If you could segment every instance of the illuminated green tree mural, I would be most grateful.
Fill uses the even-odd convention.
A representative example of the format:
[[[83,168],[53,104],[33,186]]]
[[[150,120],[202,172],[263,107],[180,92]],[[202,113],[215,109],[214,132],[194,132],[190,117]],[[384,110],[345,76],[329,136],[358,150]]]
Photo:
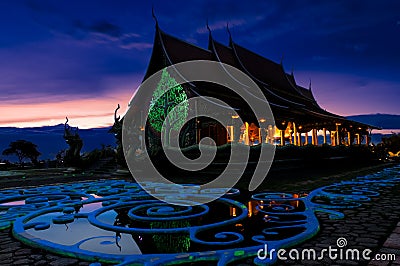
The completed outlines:
[[[179,234],[154,234],[152,237],[157,249],[161,253],[177,253],[186,252],[189,250],[191,242],[190,243],[190,238],[189,234],[185,233]],[[177,220],[175,221],[151,222],[150,224],[151,228],[155,228],[157,229],[164,228],[168,229],[173,228],[186,228],[192,225],[186,220]]]
[[[153,94],[149,109],[148,118],[151,127],[156,131],[161,133],[163,124],[165,120],[165,143],[168,144],[171,130],[179,130],[184,125],[188,112],[188,107],[187,96],[182,86],[176,82],[176,80],[164,69],[159,83]]]

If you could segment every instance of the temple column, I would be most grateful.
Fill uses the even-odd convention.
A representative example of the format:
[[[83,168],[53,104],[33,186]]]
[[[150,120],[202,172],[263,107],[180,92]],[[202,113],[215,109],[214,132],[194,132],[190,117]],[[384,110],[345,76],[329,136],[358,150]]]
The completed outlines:
[[[336,131],[331,131],[331,144],[332,146],[336,146]]]
[[[281,146],[284,146],[285,144],[285,131],[284,130],[280,130],[280,140]]]
[[[308,142],[308,132],[305,132],[305,145],[306,145],[310,144]]]
[[[341,143],[340,142],[339,129],[339,125],[340,124],[336,123],[336,145],[340,145]]]
[[[302,143],[301,134],[299,131],[298,136],[298,145],[301,146],[302,146]]]
[[[232,120],[233,136],[231,136],[232,142],[239,142],[241,133],[241,124],[240,126],[238,120],[239,116],[237,115],[232,115]],[[199,135],[200,137],[200,134]],[[200,141],[200,138],[199,139]]]
[[[318,146],[318,133],[317,135],[318,130],[316,129],[314,129],[315,139],[315,145]]]
[[[228,142],[232,142],[232,144],[235,140],[234,130],[234,126],[232,124],[231,126],[227,126],[227,130],[228,136],[227,135]]]
[[[262,144],[263,142],[264,137],[262,136],[266,135],[261,133],[266,131],[264,130],[266,129],[260,128],[259,128],[259,143]]]
[[[323,128],[323,144],[327,144],[327,141],[326,128]]]
[[[270,125],[269,124],[268,129],[269,143],[272,144],[274,144],[274,129],[272,125]]]
[[[297,124],[293,123],[293,133],[294,137],[293,141],[295,146],[297,146],[298,145],[297,140],[297,132],[296,125]]]
[[[368,132],[365,136],[366,142],[366,146],[370,145],[369,144],[369,135]]]
[[[245,136],[244,141],[245,141],[245,145],[249,145],[249,126],[248,122],[245,122],[245,133],[244,131]]]
[[[316,129],[312,129],[312,145],[318,145],[318,142],[317,138]]]
[[[140,137],[139,135],[140,141],[140,146],[141,144],[140,149],[143,150],[144,150],[145,144],[145,131],[144,127],[141,126],[140,129],[141,133],[140,131]]]
[[[311,132],[312,141],[311,144],[314,145],[315,145],[314,133],[313,135],[314,131],[314,129],[312,129]]]
[[[334,131],[333,137],[333,141],[336,147],[338,145],[337,142],[337,131]]]
[[[351,144],[351,134],[348,130],[347,134],[348,140],[348,146],[352,145]]]
[[[356,134],[357,140],[357,145],[360,145],[361,143],[360,139],[361,141],[360,134],[358,133]]]

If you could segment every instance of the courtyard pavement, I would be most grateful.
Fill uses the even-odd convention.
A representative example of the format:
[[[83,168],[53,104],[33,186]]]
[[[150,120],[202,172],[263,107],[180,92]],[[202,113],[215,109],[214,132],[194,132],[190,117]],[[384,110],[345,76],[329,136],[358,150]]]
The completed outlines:
[[[320,230],[317,235],[305,242],[293,247],[298,250],[314,248],[317,252],[330,246],[335,247],[339,238],[345,238],[347,242],[346,247],[348,248],[361,250],[368,249],[372,249],[372,258],[377,254],[395,254],[397,258],[393,261],[383,261],[373,260],[369,261],[361,260],[332,260],[328,258],[319,261],[305,260],[306,261],[297,260],[277,261],[276,265],[370,265],[374,266],[383,265],[400,265],[400,184],[397,184],[392,187],[381,187],[379,191],[380,195],[376,197],[371,197],[371,201],[365,202],[359,207],[353,209],[339,210],[345,214],[345,219],[331,220],[326,213],[317,213],[320,224]],[[0,232],[0,265],[50,265],[54,266],[69,265],[90,265],[94,266],[105,265],[94,262],[88,262],[72,258],[68,258],[46,253],[39,249],[32,248],[24,245],[13,238],[11,234],[11,230],[4,230]],[[253,265],[252,258],[245,261],[241,261],[241,265]]]

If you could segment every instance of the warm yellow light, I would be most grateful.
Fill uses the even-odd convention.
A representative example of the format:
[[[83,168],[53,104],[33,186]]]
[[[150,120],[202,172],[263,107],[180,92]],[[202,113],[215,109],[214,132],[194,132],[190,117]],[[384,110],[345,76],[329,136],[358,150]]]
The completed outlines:
[[[266,119],[262,118],[263,119],[260,119],[261,124],[262,123],[266,122]]]
[[[252,201],[249,201],[248,204],[248,217],[251,217],[252,215],[253,210]]]
[[[232,115],[232,119],[235,119],[239,118],[239,115]]]
[[[235,217],[237,216],[236,209],[237,208],[231,207],[230,208],[230,216]]]

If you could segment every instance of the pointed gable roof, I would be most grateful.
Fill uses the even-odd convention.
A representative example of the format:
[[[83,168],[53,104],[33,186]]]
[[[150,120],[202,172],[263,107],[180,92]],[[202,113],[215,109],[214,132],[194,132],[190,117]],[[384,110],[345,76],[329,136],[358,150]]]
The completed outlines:
[[[205,49],[173,36],[166,33],[160,29],[156,19],[156,31],[152,55],[145,77],[146,78],[160,69],[165,66],[192,60],[205,60],[218,61],[235,67],[243,71],[247,74],[258,84],[265,95],[273,110],[278,111],[279,115],[278,120],[295,120],[312,122],[316,119],[322,124],[342,123],[353,124],[361,127],[376,128],[368,125],[351,121],[343,117],[329,112],[321,108],[316,101],[312,91],[296,84],[296,81],[293,74],[286,73],[282,65],[261,56],[233,42],[232,37],[229,31],[229,47],[218,42],[213,39],[210,30],[208,49]],[[197,89],[195,84],[192,90],[197,94],[217,94],[221,93],[227,97],[230,97],[236,106],[240,105],[240,99],[230,94],[227,94],[224,88],[219,88],[215,91],[216,86],[201,86]]]
[[[181,62],[193,60],[212,60],[212,53],[208,50],[192,44],[168,34],[159,29],[161,42],[169,59],[171,64],[179,63]]]

